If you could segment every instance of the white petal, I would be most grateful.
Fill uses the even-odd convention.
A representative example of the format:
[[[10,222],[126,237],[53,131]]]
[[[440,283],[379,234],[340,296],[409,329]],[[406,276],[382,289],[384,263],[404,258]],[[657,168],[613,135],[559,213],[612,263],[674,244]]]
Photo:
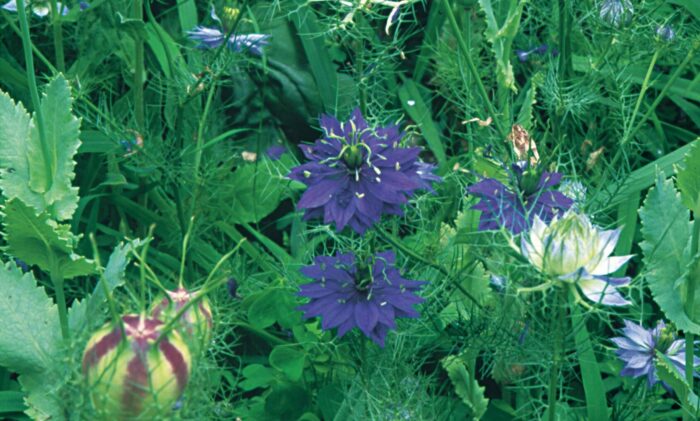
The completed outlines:
[[[584,280],[580,280],[578,284],[581,290],[586,297],[593,302],[608,305],[619,306],[631,304],[631,303],[622,297],[615,287],[604,281],[599,279],[588,279]]]
[[[534,239],[534,242],[539,244],[539,247],[529,241],[524,237],[521,240],[521,252],[524,257],[528,259],[531,264],[536,268],[540,270],[542,269],[542,257],[543,253],[541,241]]]
[[[17,12],[17,7],[16,0],[10,0],[1,7],[4,9],[10,11]]]
[[[634,256],[632,255],[625,255],[627,256],[622,256],[606,257],[602,258],[593,268],[587,268],[590,274],[595,275],[606,275],[615,272]]]
[[[600,232],[598,236],[598,247],[600,247],[599,255],[602,258],[609,256],[612,254],[621,234],[621,229],[617,229],[613,230],[609,230]]]
[[[39,17],[43,17],[47,16],[50,12],[50,8],[46,6],[32,6],[32,10],[33,14]]]

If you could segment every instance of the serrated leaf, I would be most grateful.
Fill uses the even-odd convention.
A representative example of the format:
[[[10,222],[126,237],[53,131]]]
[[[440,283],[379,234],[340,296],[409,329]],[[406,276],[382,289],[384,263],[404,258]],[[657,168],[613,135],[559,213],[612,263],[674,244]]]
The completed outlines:
[[[446,371],[455,388],[455,392],[472,411],[473,419],[479,419],[483,416],[487,409],[489,400],[484,395],[485,388],[479,385],[475,378],[470,374],[464,361],[461,357],[453,356],[447,356],[441,360],[441,364]]]
[[[510,2],[510,7],[504,20],[503,24],[499,27],[491,0],[479,0],[479,3],[485,15],[487,28],[485,32],[486,38],[492,45],[492,50],[496,59],[497,71],[497,78],[500,85],[516,92],[515,80],[512,66],[510,62],[510,52],[512,43],[514,38],[517,33],[524,6],[526,1]]]
[[[70,184],[75,176],[74,170],[75,164],[73,157],[80,146],[79,133],[79,120],[72,115],[72,101],[70,88],[64,77],[60,75],[47,84],[40,106],[43,115],[46,146],[48,156],[45,156],[39,133],[35,115],[30,129],[30,136],[27,151],[27,157],[29,164],[29,185],[32,190],[43,195],[51,216],[58,220],[66,220],[70,219],[78,204],[78,189]]]
[[[109,293],[124,283],[124,276],[126,267],[129,262],[128,256],[131,251],[143,243],[139,240],[135,240],[131,242],[119,244],[110,256],[108,263],[100,280],[91,294],[83,300],[76,300],[71,307],[68,312],[69,323],[71,331],[79,331],[85,329],[90,329],[103,323],[103,318],[99,316],[104,315],[104,305],[106,298],[105,286]]]
[[[43,288],[39,288],[31,272],[23,273],[13,264],[7,264],[0,268],[0,314],[2,314],[2,323],[0,323],[0,365],[8,368],[12,371],[20,373],[41,373],[54,364],[53,357],[61,342],[61,338],[57,308],[46,294]]]
[[[40,213],[47,210],[54,220],[68,220],[78,206],[78,189],[71,186],[71,182],[75,175],[73,158],[80,144],[79,137],[79,121],[71,114],[71,103],[70,90],[64,78],[60,75],[47,85],[46,91],[40,106],[43,114],[47,147],[49,156],[45,159],[41,141],[35,119],[30,119],[29,115],[21,104],[15,104],[7,94],[0,92],[0,147],[3,152],[0,158],[0,187],[7,198],[19,198]]]
[[[57,267],[62,277],[67,279],[92,274],[97,270],[94,262],[74,253],[73,248],[79,239],[71,233],[69,225],[61,225],[50,219],[46,212],[36,215],[33,209],[24,204],[21,200],[13,199],[5,204],[4,211],[5,215],[4,222],[8,252],[18,258],[31,265],[37,265],[45,271],[52,271],[51,262],[51,253],[56,260]]]
[[[43,421],[61,421],[66,420],[63,406],[63,402],[57,391],[66,379],[62,379],[53,375],[49,375],[45,372],[41,373],[20,375],[19,381],[23,389],[28,392],[25,398],[25,402],[28,407],[25,412],[32,420]]]
[[[700,147],[696,141],[685,156],[683,168],[678,171],[677,176],[677,184],[681,194],[681,199],[684,205],[694,212],[695,215],[700,215]]]
[[[641,231],[644,239],[640,246],[644,255],[646,280],[654,298],[668,319],[672,321],[679,329],[700,335],[700,325],[691,320],[684,310],[682,291],[683,284],[682,279],[687,273],[686,269],[691,260],[689,247],[691,229],[688,210],[683,206],[679,195],[675,189],[672,180],[664,180],[664,175],[660,174],[655,187],[651,188],[639,212],[642,225]]]
[[[700,398],[698,397],[672,362],[664,353],[657,349],[656,352],[656,360],[655,365],[659,379],[669,385],[677,395],[682,405],[688,410],[696,414],[700,413]]]

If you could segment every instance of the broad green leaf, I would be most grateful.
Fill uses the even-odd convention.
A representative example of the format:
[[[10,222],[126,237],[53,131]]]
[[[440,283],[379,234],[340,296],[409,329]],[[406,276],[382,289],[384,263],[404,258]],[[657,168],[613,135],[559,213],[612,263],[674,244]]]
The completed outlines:
[[[306,355],[303,351],[292,346],[286,345],[279,345],[272,349],[269,357],[269,361],[271,366],[283,372],[290,381],[299,381],[303,373]]]
[[[700,215],[700,147],[696,141],[685,156],[683,168],[677,171],[677,184],[681,194],[681,200],[686,207],[693,211],[695,215]]]
[[[700,335],[700,325],[694,322],[686,313],[684,309],[682,292],[683,280],[688,265],[691,261],[689,246],[691,229],[688,210],[683,206],[679,195],[674,188],[672,180],[664,180],[663,173],[660,174],[655,187],[651,188],[640,211],[642,226],[641,230],[644,240],[640,246],[643,252],[646,278],[649,287],[655,300],[666,316],[670,320],[680,329]]]
[[[274,372],[273,370],[260,364],[251,364],[242,369],[242,374],[245,379],[239,383],[239,387],[245,391],[248,391],[263,387],[267,387],[275,381]]]
[[[599,365],[594,352],[592,343],[587,329],[585,320],[577,306],[574,306],[572,310],[572,321],[575,331],[575,335],[576,350],[581,371],[585,395],[588,419],[603,421],[609,419],[605,390],[600,372]]]
[[[44,118],[46,149],[49,156],[45,156],[35,117],[31,124],[26,154],[26,158],[29,164],[29,183],[30,189],[43,195],[44,201],[51,217],[57,220],[65,220],[70,219],[78,204],[78,189],[70,184],[75,176],[74,170],[75,166],[74,156],[80,146],[79,133],[80,122],[72,114],[72,103],[70,87],[61,74],[47,85],[40,106]],[[44,209],[36,209],[40,212]]]
[[[700,398],[696,395],[683,376],[676,368],[672,361],[663,353],[657,349],[656,352],[656,360],[655,364],[659,379],[663,381],[671,387],[678,397],[682,405],[689,411],[696,415],[700,415]]]
[[[52,253],[56,261],[57,267],[60,271],[60,275],[67,279],[92,274],[97,270],[94,262],[74,253],[73,249],[79,239],[71,233],[69,225],[61,225],[50,219],[46,212],[36,216],[35,211],[17,199],[12,199],[5,204],[4,211],[5,215],[4,224],[9,253],[31,265],[37,265],[45,271],[53,271],[51,259]]]
[[[455,389],[456,394],[461,398],[463,403],[472,410],[473,419],[479,419],[483,416],[487,409],[489,400],[484,395],[485,388],[479,385],[475,378],[468,370],[463,358],[456,356],[447,356],[441,360],[441,364],[446,371]]]
[[[253,223],[258,222],[275,210],[283,198],[282,194],[287,183],[282,179],[283,175],[277,173],[275,165],[266,161],[262,161],[255,164],[246,164],[239,167],[233,174],[229,182],[234,200],[231,204],[230,215],[235,223]]]
[[[55,364],[53,357],[61,343],[61,338],[57,308],[46,294],[43,288],[38,287],[36,281],[30,271],[24,274],[13,264],[9,263],[0,268],[0,312],[2,319],[0,326],[0,365],[20,374],[29,373],[40,373]]]

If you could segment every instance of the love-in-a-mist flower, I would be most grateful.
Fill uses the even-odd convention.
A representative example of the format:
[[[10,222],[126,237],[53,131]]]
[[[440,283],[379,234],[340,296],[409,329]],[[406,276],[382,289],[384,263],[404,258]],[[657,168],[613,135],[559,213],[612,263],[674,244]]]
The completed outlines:
[[[366,336],[383,348],[388,330],[396,328],[395,319],[399,317],[417,318],[421,314],[412,307],[425,300],[415,294],[425,282],[404,279],[395,267],[395,254],[391,251],[377,253],[366,261],[357,262],[353,253],[345,253],[332,256],[317,256],[313,265],[302,268],[302,272],[305,276],[315,279],[312,283],[301,285],[299,295],[310,298],[310,302],[298,308],[306,313],[303,318],[322,317],[321,326],[326,331],[337,327],[337,337],[341,337],[354,327],[358,327]]]
[[[359,109],[355,109],[349,121],[342,123],[332,116],[324,115],[320,120],[324,135],[312,145],[302,145],[301,149],[309,162],[295,167],[288,176],[309,186],[296,206],[306,210],[304,218],[324,217],[324,223],[334,222],[339,232],[347,225],[361,234],[378,221],[383,214],[403,214],[402,206],[416,190],[429,188],[431,182],[440,180],[431,173],[433,167],[420,161],[418,157],[421,151],[419,147],[400,147],[403,133],[395,126],[373,128],[368,125]]]
[[[624,366],[620,373],[621,376],[629,376],[634,378],[642,376],[646,376],[649,388],[657,383],[656,365],[658,357],[656,353],[657,350],[666,355],[680,375],[684,377],[686,364],[685,340],[676,338],[675,334],[667,327],[663,321],[659,321],[654,328],[646,329],[642,326],[624,319],[625,326],[622,330],[623,336],[610,339],[617,345],[616,355],[624,362]],[[695,356],[694,366],[700,365],[700,358]]]
[[[572,206],[573,200],[552,188],[559,183],[562,177],[561,173],[544,171],[538,174],[525,165],[514,164],[511,169],[511,186],[507,186],[500,181],[492,178],[486,178],[469,187],[467,192],[481,199],[472,209],[481,211],[479,226],[479,231],[492,230],[499,230],[502,226],[514,234],[518,234],[528,229],[536,216],[546,222],[551,221],[555,216],[560,215]]]
[[[613,26],[618,27],[622,25],[626,25],[630,23],[634,12],[634,8],[630,0],[603,0],[601,4],[599,13],[602,20]]]
[[[219,28],[200,26],[196,26],[194,29],[187,32],[188,36],[191,40],[198,41],[198,48],[210,49],[217,48],[226,42],[228,48],[235,52],[249,51],[258,56],[262,55],[262,51],[263,47],[269,44],[270,34],[232,34],[227,38],[228,34],[221,29],[221,21],[216,14],[213,5],[210,14],[213,20],[219,23]]]
[[[521,252],[535,268],[551,279],[577,286],[590,301],[607,305],[623,306],[629,303],[616,288],[629,284],[631,279],[627,277],[616,278],[608,275],[623,266],[632,256],[610,256],[618,241],[621,230],[602,230],[594,226],[586,215],[569,211],[561,218],[555,218],[548,227],[537,215],[530,232],[521,239]]]

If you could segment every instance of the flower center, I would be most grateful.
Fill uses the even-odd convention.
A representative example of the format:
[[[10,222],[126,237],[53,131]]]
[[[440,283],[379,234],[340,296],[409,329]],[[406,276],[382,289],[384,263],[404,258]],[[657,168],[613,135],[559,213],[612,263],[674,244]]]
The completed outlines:
[[[353,170],[358,169],[361,167],[363,160],[363,155],[361,147],[358,143],[354,145],[351,145],[345,150],[343,155],[343,159],[349,168]]]

